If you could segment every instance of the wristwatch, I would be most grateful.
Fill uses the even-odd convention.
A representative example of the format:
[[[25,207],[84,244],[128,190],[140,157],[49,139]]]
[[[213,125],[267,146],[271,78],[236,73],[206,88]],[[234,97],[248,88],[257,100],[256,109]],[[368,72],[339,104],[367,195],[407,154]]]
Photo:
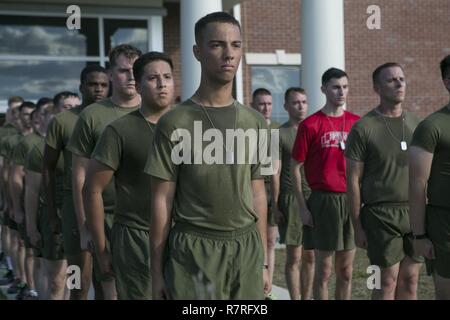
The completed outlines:
[[[262,268],[263,266],[263,269],[269,269],[269,265],[267,264],[263,264]]]
[[[419,240],[426,239],[428,238],[427,234],[423,234],[417,235],[412,234],[413,239],[415,240]]]

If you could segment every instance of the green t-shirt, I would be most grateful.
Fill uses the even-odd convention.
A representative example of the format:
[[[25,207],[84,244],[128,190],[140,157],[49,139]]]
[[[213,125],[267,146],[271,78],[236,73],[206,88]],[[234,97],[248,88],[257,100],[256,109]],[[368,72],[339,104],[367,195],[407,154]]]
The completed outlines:
[[[42,174],[43,166],[43,157],[45,142],[44,138],[39,136],[39,138],[33,148],[28,152],[25,163],[25,169],[29,171],[37,172]],[[62,157],[60,156],[57,163],[56,174],[56,203],[57,207],[60,207],[62,203],[63,192],[64,170],[64,162]],[[40,194],[40,200],[41,204],[46,204],[43,196],[43,191],[41,187]]]
[[[2,145],[1,140],[5,137],[18,133],[17,129],[12,125],[10,124],[5,124],[4,126],[0,127],[0,156],[4,156],[3,147],[3,143]]]
[[[271,190],[270,185],[272,176],[270,175],[266,175],[268,176],[264,176],[264,181],[266,189],[266,194],[267,192],[268,199],[270,199],[270,194]],[[278,122],[272,121],[271,121],[269,125],[269,129],[278,129],[280,128],[280,124]]]
[[[257,130],[265,129],[267,134],[268,127],[263,117],[254,110],[238,103],[221,108],[207,107],[203,108],[189,100],[177,106],[162,117],[158,122],[148,162],[145,167],[145,172],[159,179],[176,182],[176,190],[173,206],[173,215],[175,221],[189,224],[194,226],[212,230],[229,231],[244,228],[257,220],[257,216],[253,206],[251,181],[255,179],[261,179],[265,173],[261,171],[263,166],[259,159],[253,164],[248,161],[249,149],[245,147],[245,163],[238,164],[236,144],[235,143],[234,158],[235,164],[227,164],[225,151],[220,139],[215,137],[208,139],[206,130],[216,128],[221,132],[225,144],[225,129],[240,129],[245,132],[249,129]],[[201,151],[194,146],[189,154],[187,150],[179,151],[176,146],[182,145],[176,138],[178,133],[187,144],[195,144],[195,140],[201,139],[201,131],[205,134],[203,143],[199,143]],[[175,163],[172,158],[172,149],[176,153],[186,155],[190,162]],[[223,151],[223,157],[218,156],[216,163],[204,155],[212,154],[209,148],[214,143],[218,151],[213,155],[219,155]],[[258,139],[257,147],[259,142],[264,143],[263,139]],[[198,130],[193,132],[196,125]],[[203,130],[198,129],[200,124]],[[189,135],[192,140],[188,141]]]
[[[291,125],[289,121],[282,125],[279,129],[279,143],[281,162],[280,185],[280,193],[292,193],[294,192],[292,180],[290,170],[292,149],[295,141],[297,132],[297,128]],[[309,199],[308,198],[311,192],[310,188],[306,180],[304,172],[304,166],[301,167],[302,181],[302,189],[305,199]]]
[[[413,133],[418,124],[421,120],[410,112],[404,111],[404,127],[403,124],[403,116],[394,118],[384,117],[372,110],[357,122],[353,126],[348,136],[345,156],[353,160],[364,162],[364,170],[361,185],[362,202],[366,205],[380,203],[397,203],[408,202],[409,175],[408,164],[408,151],[401,148],[401,141],[404,140],[408,147],[411,142]]]
[[[79,115],[82,110],[82,106],[78,106],[64,112],[57,114],[49,124],[45,141],[48,146],[63,153],[64,163],[64,190],[71,194],[72,186],[72,153],[67,148],[68,143],[73,131]]]
[[[12,152],[11,160],[14,164],[22,166],[24,166],[28,152],[32,151],[31,150],[38,142],[42,137],[41,137],[35,133],[31,133],[27,135],[22,137],[18,143],[13,149]]]
[[[139,110],[136,110],[108,125],[103,132],[98,142],[92,155],[93,158],[114,170],[116,198],[114,214],[114,221],[131,227],[145,230],[149,230],[150,218],[150,176],[143,173],[149,152],[156,126],[144,119]]]
[[[434,206],[450,209],[450,199],[449,195],[450,185],[450,111],[447,106],[430,115],[423,121],[419,125],[414,133],[412,145],[419,147],[433,154],[432,165],[427,187],[427,191],[428,203]]]
[[[80,113],[71,137],[67,146],[67,149],[71,152],[85,158],[90,158],[97,142],[99,139],[102,132],[106,126],[115,120],[137,109],[139,106],[132,108],[123,108],[115,105],[109,97],[105,99],[88,106]],[[106,214],[112,214],[114,210],[115,195],[114,184],[112,180],[111,182],[104,191],[103,194],[104,209]]]
[[[12,134],[2,137],[0,141],[0,155],[5,158],[9,160],[10,159],[12,155],[11,153],[13,149],[17,144],[23,136],[20,132],[17,132]]]

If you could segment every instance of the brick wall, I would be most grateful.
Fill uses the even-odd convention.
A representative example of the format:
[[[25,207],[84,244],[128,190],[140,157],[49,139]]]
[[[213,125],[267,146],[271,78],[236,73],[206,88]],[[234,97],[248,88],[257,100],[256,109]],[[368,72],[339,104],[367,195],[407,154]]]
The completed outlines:
[[[434,0],[430,1],[416,0],[345,0],[345,34],[346,68],[350,78],[349,110],[362,114],[377,104],[378,100],[372,89],[371,74],[375,67],[385,62],[394,61],[404,64],[408,85],[405,107],[421,116],[425,116],[448,102],[448,96],[441,82],[438,63],[445,55],[450,54],[450,0]],[[276,49],[283,49],[290,53],[301,52],[300,27],[300,0],[247,0],[242,3],[241,14],[246,52],[267,52],[274,53]],[[367,15],[366,10],[372,3],[381,7],[381,30],[369,30],[366,26]],[[250,67],[244,64],[244,94],[246,103],[250,102],[251,80]]]

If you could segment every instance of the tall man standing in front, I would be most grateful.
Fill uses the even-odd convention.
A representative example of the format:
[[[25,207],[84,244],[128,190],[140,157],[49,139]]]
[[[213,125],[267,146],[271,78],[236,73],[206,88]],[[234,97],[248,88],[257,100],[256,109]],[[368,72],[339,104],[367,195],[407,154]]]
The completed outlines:
[[[196,299],[208,298],[223,299],[261,299],[270,291],[266,259],[267,205],[261,161],[237,163],[236,150],[247,159],[251,154],[244,145],[216,144],[216,154],[223,155],[212,159],[197,151],[184,137],[194,137],[194,128],[199,125],[216,137],[225,137],[227,128],[233,132],[245,130],[269,132],[263,117],[255,111],[238,103],[232,96],[233,80],[242,56],[242,40],[240,26],[236,19],[224,12],[216,12],[205,16],[196,23],[194,53],[202,68],[200,86],[192,97],[164,115],[158,122],[148,162],[145,171],[151,175],[151,220],[150,241],[153,298]],[[172,139],[181,134],[185,145],[181,162],[177,156],[177,145]],[[203,150],[207,144],[204,140],[200,145]],[[255,144],[267,142],[262,139]]]
[[[374,90],[379,96],[380,104],[366,115],[353,126],[347,141],[347,148],[345,154],[347,162],[347,195],[355,233],[356,246],[366,249],[371,264],[381,267],[381,289],[373,289],[372,299],[417,299],[417,286],[421,261],[413,252],[408,209],[408,155],[407,150],[419,120],[415,115],[404,110],[402,105],[405,97],[406,82],[403,69],[398,63],[386,63],[376,68],[372,77]]]
[[[348,210],[346,196],[346,180],[344,152],[348,133],[353,125],[360,117],[344,110],[348,91],[348,76],[344,71],[334,68],[330,68],[322,76],[322,91],[326,97],[326,104],[322,109],[307,118],[300,124],[292,153],[293,161],[291,170],[303,225],[313,227],[313,236],[316,264],[313,288],[314,299],[328,299],[328,284],[332,271],[333,261],[335,255],[336,286],[335,299],[350,299],[353,264],[355,250],[353,230]],[[302,178],[300,170],[303,165],[306,179],[312,191],[307,205],[301,188]]]

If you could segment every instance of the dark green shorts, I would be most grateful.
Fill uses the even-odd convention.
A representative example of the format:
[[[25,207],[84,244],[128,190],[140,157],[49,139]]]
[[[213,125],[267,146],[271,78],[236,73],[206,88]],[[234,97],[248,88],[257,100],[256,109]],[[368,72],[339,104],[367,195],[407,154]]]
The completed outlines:
[[[64,247],[64,252],[66,256],[72,256],[81,254],[80,237],[79,230],[74,207],[73,201],[72,194],[66,194],[64,197],[61,212],[62,220],[61,218],[62,226],[63,241]]]
[[[312,231],[310,227],[306,227],[302,224],[298,207],[298,203],[294,193],[281,193],[278,199],[278,205],[280,210],[284,217],[284,221],[279,224],[280,242],[287,245],[298,246],[303,245],[305,250],[310,250],[314,249]]]
[[[446,208],[439,208],[428,205],[426,209],[426,219],[427,233],[434,246],[435,254],[435,260],[427,260],[427,266],[433,269],[429,271],[435,272],[440,276],[446,278],[450,278],[450,209]]]
[[[150,261],[149,232],[147,231],[129,227],[115,223],[112,230],[111,246],[112,254],[112,262],[115,275],[115,281],[118,299],[123,300],[152,300]]]
[[[111,240],[114,217],[114,214],[105,214],[105,221],[104,225],[105,231],[106,248],[110,253],[111,251],[110,240]],[[114,278],[107,274],[102,273],[95,253],[93,256],[93,270],[95,274],[95,278],[99,280],[100,281],[109,281],[114,280],[112,279]]]
[[[22,223],[18,224],[17,225],[17,230],[19,233],[21,238],[24,242],[24,244],[25,248],[29,249],[32,248],[31,243],[26,231],[26,224],[25,219]]]
[[[16,231],[18,230],[17,224],[12,216],[13,215],[9,216],[8,223],[9,228],[13,230],[17,230]]]
[[[366,235],[368,248],[367,253],[371,264],[376,265],[382,268],[386,268],[394,265],[402,261],[406,255],[419,263],[424,262],[423,257],[414,255],[413,244],[409,219],[409,207],[404,204],[384,204],[379,206],[364,206],[361,211],[361,223]]]
[[[3,225],[9,228],[10,219],[9,214],[9,212],[8,211],[4,211],[2,217],[3,215],[2,225]]]
[[[308,207],[312,215],[314,226],[312,229],[313,233],[314,247],[316,250],[329,251],[337,251],[350,250],[355,248],[354,239],[354,232],[347,205],[346,193],[339,193],[316,191],[312,191],[311,195],[307,202]]]
[[[44,259],[53,261],[62,260],[64,259],[64,253],[63,240],[62,233],[58,234],[53,234],[49,224],[49,220],[48,211],[46,206],[41,206],[38,212],[38,228],[41,235],[42,243],[41,254]]]
[[[265,186],[267,201],[268,208],[267,215],[267,223],[268,227],[272,227],[277,226],[276,220],[272,208],[270,181],[270,179],[265,178]]]
[[[177,223],[171,231],[169,236],[164,273],[166,286],[172,298],[177,299],[248,299],[252,300],[264,299],[263,284],[263,262],[264,257],[261,237],[254,224],[239,230],[227,232],[202,229],[188,225]]]

